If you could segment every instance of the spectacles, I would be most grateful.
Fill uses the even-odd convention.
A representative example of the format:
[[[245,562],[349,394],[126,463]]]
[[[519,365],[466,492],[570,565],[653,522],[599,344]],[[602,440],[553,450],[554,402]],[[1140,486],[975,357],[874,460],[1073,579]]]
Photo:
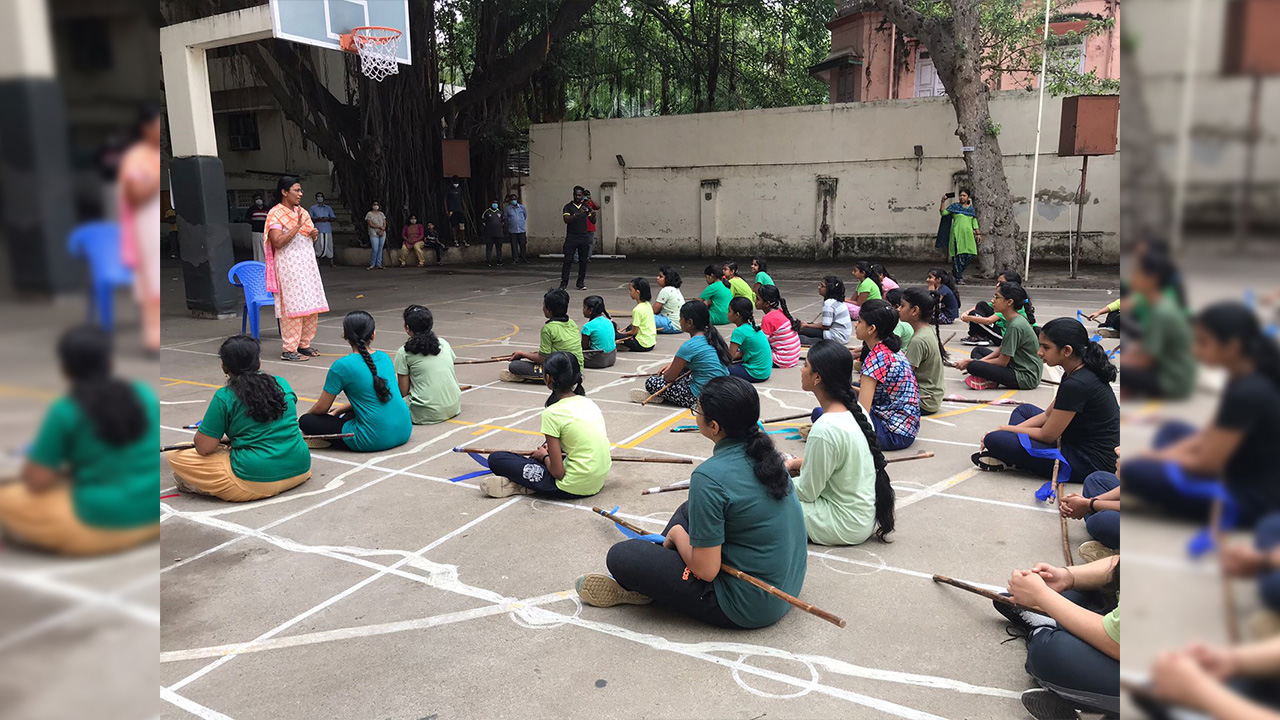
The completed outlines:
[[[695,417],[699,416],[704,414],[699,404],[697,404],[689,409],[690,413]]]

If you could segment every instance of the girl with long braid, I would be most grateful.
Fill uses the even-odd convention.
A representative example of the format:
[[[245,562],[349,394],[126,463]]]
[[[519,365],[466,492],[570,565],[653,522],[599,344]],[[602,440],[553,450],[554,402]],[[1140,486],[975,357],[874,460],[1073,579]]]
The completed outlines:
[[[730,374],[728,368],[732,361],[728,347],[716,328],[712,325],[710,308],[700,300],[690,300],[681,309],[681,330],[691,336],[681,346],[673,359],[656,374],[647,378],[644,390],[636,389],[631,392],[631,400],[641,402],[665,387],[670,386],[663,394],[649,402],[665,402],[688,408],[695,407],[703,387],[714,378]]]
[[[194,448],[172,451],[167,455],[178,490],[188,493],[208,495],[232,502],[250,501],[275,496],[308,480],[311,475],[311,456],[296,421],[296,394],[285,379],[260,372],[260,341],[246,335],[236,335],[225,340],[219,350],[223,371],[227,376],[227,384],[215,393],[195,435]],[[225,435],[228,445],[221,444]]]
[[[370,345],[376,336],[374,318],[364,310],[347,313],[343,323],[343,337],[350,345],[352,352],[334,363],[329,369],[322,393],[311,409],[297,420],[304,434],[335,434],[352,433],[355,437],[329,441],[330,445],[359,452],[373,452],[387,450],[405,444],[413,431],[409,407],[403,400],[392,359],[384,352],[371,350]],[[333,404],[339,393],[345,393],[350,403],[335,408]]]
[[[729,373],[753,383],[767,381],[771,375],[773,363],[771,347],[765,334],[755,322],[753,316],[753,302],[745,297],[736,297],[731,301],[728,315],[731,321],[736,327],[731,336],[729,348],[733,363],[728,366]]]
[[[428,308],[415,304],[406,308],[403,314],[404,325],[408,340],[397,352],[394,361],[399,389],[410,409],[413,425],[438,424],[456,416],[461,412],[461,395],[454,369],[455,355],[448,341],[435,335],[433,315]]]
[[[798,331],[801,323],[791,315],[786,302],[774,284],[761,285],[757,293],[756,307],[764,313],[761,322],[761,327],[768,339],[772,352],[774,367],[785,368],[795,367],[798,363],[802,346]]]
[[[587,574],[578,579],[575,588],[584,603],[597,607],[654,602],[700,621],[726,629],[746,629],[770,626],[786,615],[791,605],[751,585],[721,572],[722,562],[794,596],[801,592],[807,565],[807,547],[803,511],[778,450],[759,426],[760,398],[752,385],[738,377],[720,377],[710,381],[700,395],[695,413],[699,433],[714,443],[713,455],[691,473],[689,499],[678,508],[666,526],[663,545],[634,538],[614,544],[605,559],[610,574]]]
[[[869,352],[862,358],[859,402],[870,417],[881,448],[888,450],[904,449],[913,443],[919,431],[920,415],[918,386],[910,363],[901,352],[901,339],[893,332],[899,322],[898,311],[883,300],[869,300],[863,307],[855,327],[857,337],[867,345]]]
[[[98,328],[84,327],[67,332],[59,342],[58,353],[63,374],[71,384],[69,393],[53,402],[41,425],[21,473],[20,482],[0,483],[0,527],[10,541],[61,554],[86,556],[120,551],[154,539],[159,533],[156,481],[158,473],[159,418],[157,397],[145,382],[120,379],[112,373],[111,335]]]
[[[911,325],[914,332],[903,351],[912,366],[917,381],[921,413],[926,415],[938,412],[945,392],[943,366],[949,356],[940,337],[941,309],[941,297],[939,293],[917,286],[902,291],[902,300],[898,308],[900,318]],[[931,325],[934,331],[934,337],[928,337],[927,330]]]
[[[954,363],[955,367],[972,375],[965,383],[976,389],[988,389],[1002,385],[1010,388],[1027,390],[1039,387],[1043,373],[1043,362],[1038,354],[1039,340],[1028,319],[1018,312],[1029,304],[1027,293],[1018,283],[1005,282],[998,285],[991,302],[993,309],[1005,318],[1006,327],[1001,346],[993,352],[981,347],[975,348],[970,359],[962,359]]]
[[[788,470],[800,473],[794,482],[804,515],[808,538],[815,543],[825,545],[858,545],[874,535],[884,543],[895,526],[895,495],[886,470],[886,463],[872,424],[858,407],[858,399],[852,386],[853,360],[847,349],[834,341],[822,340],[811,347],[801,371],[801,388],[814,394],[823,412],[813,425],[807,439],[805,457],[787,460]]]

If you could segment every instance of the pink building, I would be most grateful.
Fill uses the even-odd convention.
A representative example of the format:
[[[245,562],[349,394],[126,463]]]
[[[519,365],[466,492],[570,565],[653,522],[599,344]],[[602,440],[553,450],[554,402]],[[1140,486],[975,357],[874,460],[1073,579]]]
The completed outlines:
[[[828,84],[830,102],[862,102],[901,98],[930,97],[945,94],[942,83],[934,69],[928,48],[915,38],[905,36],[880,12],[851,12],[847,1],[837,0],[837,14],[827,25],[832,37],[831,50],[824,61],[810,68],[810,75]],[[1081,68],[1085,71],[1094,70],[1099,77],[1119,79],[1120,35],[1118,24],[1119,0],[1082,0],[1068,7],[1060,14],[1060,21],[1051,23],[1050,30],[1059,35],[1083,29],[1089,20],[1114,19],[1118,21],[1105,33],[1088,38],[1078,46]],[[992,79],[992,90],[1013,89],[1038,84],[1038,76],[1006,73]]]

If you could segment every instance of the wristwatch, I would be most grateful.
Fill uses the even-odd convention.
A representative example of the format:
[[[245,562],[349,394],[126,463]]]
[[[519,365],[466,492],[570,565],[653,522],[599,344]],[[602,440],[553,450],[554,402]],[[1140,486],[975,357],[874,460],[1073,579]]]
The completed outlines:
[[[1091,498],[1089,504],[1089,511],[1092,513],[1096,513],[1095,505],[1097,498]]]

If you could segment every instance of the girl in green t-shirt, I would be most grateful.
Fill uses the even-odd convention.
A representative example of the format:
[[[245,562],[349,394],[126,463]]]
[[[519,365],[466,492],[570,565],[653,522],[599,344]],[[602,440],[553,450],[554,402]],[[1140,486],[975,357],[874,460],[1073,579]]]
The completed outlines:
[[[53,403],[43,421],[21,472],[20,482],[0,483],[0,527],[13,542],[62,554],[86,556],[121,551],[155,538],[159,532],[156,482],[159,466],[156,450],[159,444],[158,401],[145,383],[127,381],[113,376],[111,336],[99,328],[83,327],[66,332],[57,346],[63,374],[70,382],[70,392]]]
[[[228,376],[227,385],[216,392],[198,427],[194,440],[194,448],[169,452],[167,458],[173,470],[175,483],[180,491],[211,496],[231,502],[244,502],[275,496],[304,482],[311,477],[311,455],[297,423],[296,394],[284,379],[260,372],[260,342],[250,336],[238,335],[225,340],[219,350],[223,372]]]
[[[656,346],[657,331],[655,317],[651,304],[652,296],[648,280],[642,277],[635,277],[630,282],[628,288],[630,296],[634,304],[632,312],[632,323],[618,333],[616,340],[623,350],[635,352],[649,352]]]
[[[728,324],[727,312],[729,303],[733,296],[729,280],[725,279],[722,268],[709,264],[704,270],[707,286],[699,297],[710,309],[711,324],[720,325]]]
[[[457,416],[461,411],[461,393],[454,370],[455,355],[449,343],[435,334],[433,315],[428,308],[415,304],[407,307],[402,315],[408,339],[395,355],[394,362],[400,393],[409,407],[413,423],[420,425],[437,424]]]
[[[943,366],[950,358],[940,336],[941,298],[939,293],[920,287],[912,287],[902,291],[902,301],[898,307],[900,318],[910,324],[915,332],[903,350],[916,375],[922,416],[938,412],[945,391]],[[931,326],[934,331],[934,337],[929,337],[927,331]]]
[[[768,380],[771,375],[773,362],[772,351],[768,338],[754,320],[752,302],[744,297],[737,297],[731,301],[728,315],[730,320],[736,327],[730,338],[729,351],[733,363],[728,366],[729,374],[756,383]]]
[[[729,261],[722,266],[722,270],[725,280],[729,285],[733,297],[746,297],[754,304],[755,300],[755,296],[751,287],[744,279],[739,276],[737,262]]]
[[[517,494],[540,494],[547,497],[574,499],[594,495],[602,489],[611,468],[610,442],[607,435],[604,418],[598,406],[586,396],[582,384],[582,373],[575,356],[561,351],[550,354],[544,364],[543,381],[551,391],[542,415],[541,429],[547,441],[528,455],[505,452],[493,452],[488,459],[491,474],[480,479],[480,488],[491,497],[499,498]]]
[[[873,299],[883,299],[882,289],[878,282],[871,276],[871,265],[866,261],[857,261],[852,270],[852,274],[855,279],[855,287],[850,297],[845,301],[851,318],[857,320],[862,304]]]
[[[543,313],[548,320],[541,326],[539,347],[536,352],[518,351],[513,353],[507,370],[499,372],[499,379],[504,382],[542,381],[541,366],[553,352],[569,352],[578,359],[580,368],[585,365],[581,342],[581,333],[576,323],[569,319],[568,315],[570,298],[568,292],[562,288],[553,288],[543,294]]]
[[[1002,344],[993,352],[981,347],[974,348],[970,358],[956,361],[953,366],[972,375],[965,383],[975,389],[988,389],[1002,385],[1010,388],[1027,390],[1039,387],[1043,373],[1043,362],[1038,354],[1039,344],[1037,334],[1025,316],[1019,312],[1029,305],[1027,293],[1018,283],[1006,282],[998,285],[991,302],[993,309],[1005,319],[1006,328]]]

